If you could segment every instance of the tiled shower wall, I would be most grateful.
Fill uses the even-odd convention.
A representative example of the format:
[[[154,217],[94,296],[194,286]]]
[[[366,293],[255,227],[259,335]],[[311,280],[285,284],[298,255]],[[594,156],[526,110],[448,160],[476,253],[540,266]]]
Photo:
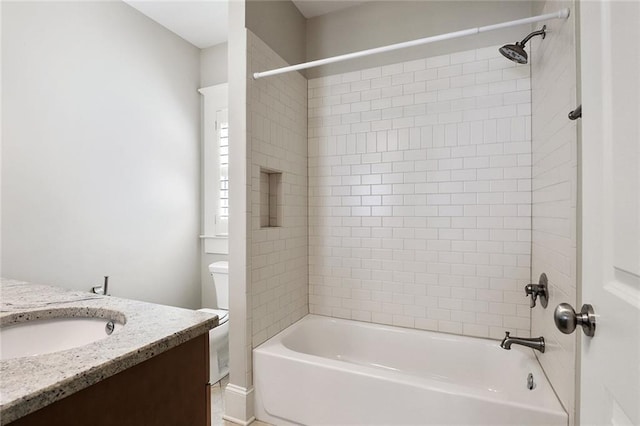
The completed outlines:
[[[531,196],[531,95],[528,65],[516,65],[500,56],[496,46],[315,79],[308,82],[309,146],[309,306],[312,313],[407,327],[502,339],[505,329],[526,337],[530,331],[530,310],[522,288],[530,276]]]
[[[262,343],[308,313],[308,269],[307,246],[308,234],[307,201],[307,81],[300,73],[288,73],[279,76],[256,80],[249,76],[248,83],[248,139],[250,146],[251,187],[250,262],[251,330],[253,347]],[[249,66],[251,72],[281,67],[289,65],[260,39],[248,30]],[[266,173],[275,174],[275,182],[265,182]]]
[[[536,307],[532,312],[532,335],[544,336],[547,342],[547,349],[544,354],[537,355],[559,398],[570,415],[570,424],[574,424],[575,400],[575,358],[577,332],[567,336],[558,331],[553,320],[553,310],[559,303],[566,302],[577,308],[577,224],[577,185],[578,179],[577,122],[567,119],[567,113],[577,105],[576,66],[575,13],[566,20],[554,20],[547,23],[548,36],[544,39],[532,40],[532,137],[533,170],[532,181],[532,281],[537,282],[540,274],[545,271],[549,281],[550,300],[547,309]],[[547,1],[542,13],[550,13],[565,7],[574,10],[574,1]]]

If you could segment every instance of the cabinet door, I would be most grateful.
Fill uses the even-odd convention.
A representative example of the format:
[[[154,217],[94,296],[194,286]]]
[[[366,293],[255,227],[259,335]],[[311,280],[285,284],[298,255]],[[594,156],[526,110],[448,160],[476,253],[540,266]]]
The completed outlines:
[[[87,388],[64,398],[11,423],[11,426],[141,426],[205,426],[210,424],[209,378],[208,333],[206,333],[99,382]]]

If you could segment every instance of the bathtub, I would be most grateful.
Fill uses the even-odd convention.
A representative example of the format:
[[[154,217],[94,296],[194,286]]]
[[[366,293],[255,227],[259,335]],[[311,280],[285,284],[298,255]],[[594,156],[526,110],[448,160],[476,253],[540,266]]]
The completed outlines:
[[[568,418],[545,377],[531,349],[513,346],[511,351],[501,349],[497,341],[400,328],[312,315],[307,316],[253,350],[256,419],[277,425],[568,425]],[[527,379],[529,373],[533,373],[534,389],[528,390]]]

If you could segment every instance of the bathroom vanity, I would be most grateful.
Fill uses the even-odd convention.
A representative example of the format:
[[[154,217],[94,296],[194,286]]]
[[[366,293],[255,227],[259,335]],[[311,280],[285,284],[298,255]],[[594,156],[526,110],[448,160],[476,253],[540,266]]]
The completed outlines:
[[[3,333],[13,327],[33,324],[35,329],[45,331],[40,337],[23,342],[11,340],[11,346],[24,346],[27,355],[8,353],[3,346],[0,364],[0,425],[24,426],[29,425],[210,425],[209,350],[208,333],[218,322],[217,316],[195,311],[11,280],[1,279],[0,324]],[[107,330],[94,341],[71,340],[70,347],[60,350],[55,345],[64,340],[65,331],[57,334],[44,327],[53,327],[59,319],[82,322],[103,321],[99,328]],[[37,353],[30,353],[32,344],[44,342],[35,349]]]

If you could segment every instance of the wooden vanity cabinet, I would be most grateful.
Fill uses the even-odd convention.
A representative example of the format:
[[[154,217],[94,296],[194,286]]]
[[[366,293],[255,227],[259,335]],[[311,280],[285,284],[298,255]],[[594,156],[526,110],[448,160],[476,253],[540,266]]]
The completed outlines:
[[[206,333],[99,382],[83,390],[66,397],[9,424],[11,426],[143,426],[210,426],[209,352],[208,333]]]

